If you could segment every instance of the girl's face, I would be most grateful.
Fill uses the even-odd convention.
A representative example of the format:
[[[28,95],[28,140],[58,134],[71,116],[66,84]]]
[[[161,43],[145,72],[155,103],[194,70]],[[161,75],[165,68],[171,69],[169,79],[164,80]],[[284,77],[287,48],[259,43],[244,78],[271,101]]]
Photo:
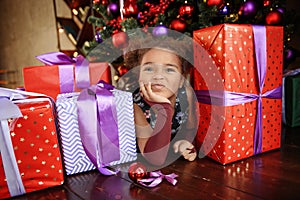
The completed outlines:
[[[141,67],[140,71],[139,80],[145,84],[151,83],[152,87],[152,91],[157,94],[169,99],[172,96],[177,93],[179,87],[183,85],[184,78],[182,75],[182,69],[181,62],[178,56],[166,50],[158,49],[152,49],[145,53],[141,61]]]

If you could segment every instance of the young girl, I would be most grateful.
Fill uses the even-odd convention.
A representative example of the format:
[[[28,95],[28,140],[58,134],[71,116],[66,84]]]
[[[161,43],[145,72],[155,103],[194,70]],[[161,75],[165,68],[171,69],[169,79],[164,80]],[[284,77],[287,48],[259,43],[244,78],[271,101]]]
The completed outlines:
[[[193,161],[197,156],[193,142],[192,144],[198,125],[198,118],[196,100],[193,95],[193,89],[188,85],[187,76],[189,73],[189,64],[171,49],[179,48],[178,43],[171,39],[157,44],[157,46],[149,48],[136,50],[132,52],[128,52],[125,56],[125,62],[127,66],[139,66],[139,88],[133,92],[134,110],[138,149],[146,160],[150,163],[157,166],[163,165],[166,161],[168,155],[182,155],[186,160]],[[172,48],[172,41],[174,43]]]

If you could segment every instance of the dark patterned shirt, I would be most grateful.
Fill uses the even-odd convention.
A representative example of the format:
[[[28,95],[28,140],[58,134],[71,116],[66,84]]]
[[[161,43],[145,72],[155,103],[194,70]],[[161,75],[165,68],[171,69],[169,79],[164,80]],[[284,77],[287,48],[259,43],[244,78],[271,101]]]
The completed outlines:
[[[184,88],[180,88],[176,97],[176,101],[174,109],[174,114],[172,119],[172,123],[171,138],[174,138],[177,133],[180,129],[182,124],[186,123],[188,118],[188,104],[187,100],[186,91]],[[133,94],[133,102],[135,103],[141,108],[145,115],[147,120],[152,128],[154,128],[156,121],[156,116],[154,112],[150,107],[151,107],[141,96],[138,88]]]

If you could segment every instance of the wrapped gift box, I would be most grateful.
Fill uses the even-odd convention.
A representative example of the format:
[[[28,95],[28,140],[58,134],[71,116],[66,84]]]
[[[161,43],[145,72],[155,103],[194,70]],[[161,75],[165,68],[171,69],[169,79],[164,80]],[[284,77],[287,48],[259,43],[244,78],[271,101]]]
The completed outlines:
[[[39,97],[11,101],[6,98],[1,98],[1,124],[0,129],[1,133],[0,146],[1,151],[0,166],[0,198],[6,198],[23,194],[63,184],[64,180],[61,152],[58,140],[57,129],[57,123],[55,122],[54,107],[55,106],[49,98]],[[15,97],[16,93],[12,90],[0,88],[0,96],[3,97],[8,93],[12,94],[11,98]],[[18,114],[12,113],[12,110],[16,110]]]
[[[56,100],[57,95],[61,93],[67,93],[79,91],[84,88],[86,88],[93,84],[96,84],[99,80],[103,80],[111,84],[111,73],[110,68],[107,63],[90,63],[86,60],[82,61],[75,61],[71,59],[63,53],[55,53],[44,54],[39,57],[38,58],[47,65],[43,66],[32,66],[24,67],[23,70],[24,87],[26,91],[35,92],[45,94],[51,97]]]
[[[79,93],[69,93],[67,94],[58,94],[57,103],[56,101],[60,132],[66,172],[69,175],[87,171],[95,169],[95,167],[87,155],[82,144],[78,123],[77,102]],[[120,148],[120,159],[109,163],[110,166],[133,161],[137,159],[134,124],[132,94],[128,92],[120,91],[121,90],[113,90],[114,100],[117,110],[118,129],[118,133]],[[92,123],[97,124],[97,119],[94,119]]]
[[[284,104],[285,122],[288,126],[293,127],[300,126],[300,73],[298,72],[297,74],[293,75],[287,75],[284,79]]]
[[[281,111],[282,104],[281,100],[283,39],[283,28],[278,26],[259,26],[231,24],[221,24],[214,26],[201,29],[194,32],[195,45],[194,46],[194,60],[195,64],[194,83],[194,88],[199,101],[200,121],[196,141],[202,156],[206,155],[211,158],[222,164],[226,164],[268,151],[275,149],[280,148],[281,132]]]

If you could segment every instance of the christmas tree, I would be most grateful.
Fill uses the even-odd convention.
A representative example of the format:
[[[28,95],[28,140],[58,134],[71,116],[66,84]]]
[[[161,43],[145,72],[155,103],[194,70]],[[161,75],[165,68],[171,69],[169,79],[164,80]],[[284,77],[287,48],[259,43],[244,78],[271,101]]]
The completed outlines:
[[[285,53],[284,58],[285,66],[289,64],[295,57],[295,51],[290,45],[291,38],[295,29],[295,23],[293,19],[295,15],[295,11],[286,11],[286,2],[283,0],[188,0],[93,0],[93,8],[96,11],[94,15],[89,17],[89,23],[93,24],[95,31],[95,40],[90,42],[84,47],[87,52],[93,52],[88,55],[91,60],[98,61],[109,60],[110,57],[114,57],[115,53],[119,55],[122,48],[126,46],[128,38],[127,35],[131,30],[138,28],[147,29],[147,27],[154,27],[151,34],[155,36],[165,36],[169,28],[191,37],[194,30],[223,23],[246,24],[269,25],[280,26],[284,26],[284,47]],[[122,65],[122,57],[112,62],[118,71],[120,76],[124,73],[124,68]],[[106,50],[97,51],[93,48],[105,40],[110,40],[106,46]]]

